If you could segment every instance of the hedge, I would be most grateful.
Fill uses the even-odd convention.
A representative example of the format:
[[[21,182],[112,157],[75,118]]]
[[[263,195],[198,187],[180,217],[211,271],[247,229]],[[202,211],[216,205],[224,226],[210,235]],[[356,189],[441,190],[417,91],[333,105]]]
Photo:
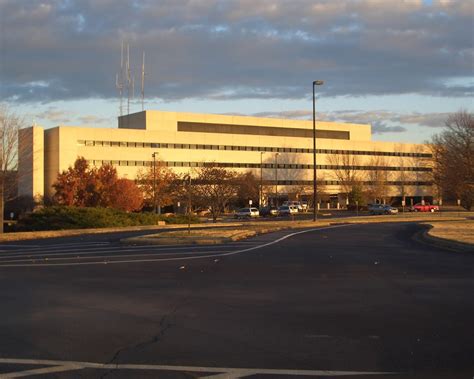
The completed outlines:
[[[148,212],[138,213],[130,213],[110,208],[92,208],[88,207],[82,208],[77,207],[55,206],[43,208],[31,213],[19,221],[16,229],[19,231],[30,231],[53,230],[95,228],[150,225],[156,225],[158,221],[164,221],[168,224],[183,224],[188,222],[188,217],[184,215],[163,216]],[[195,223],[200,220],[195,216],[191,216],[191,222]]]

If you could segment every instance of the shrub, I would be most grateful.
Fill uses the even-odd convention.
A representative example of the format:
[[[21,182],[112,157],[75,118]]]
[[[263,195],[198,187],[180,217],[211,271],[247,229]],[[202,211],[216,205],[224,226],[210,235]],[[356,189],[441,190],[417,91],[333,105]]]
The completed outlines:
[[[170,224],[183,224],[188,222],[188,217],[183,215],[169,216],[157,215],[153,213],[130,213],[110,208],[99,208],[56,206],[52,206],[43,208],[30,214],[22,219],[17,226],[17,230],[24,231],[56,230],[71,229],[96,228],[149,225],[156,225],[158,221],[164,221]],[[195,223],[199,221],[197,217],[191,216],[191,222]]]

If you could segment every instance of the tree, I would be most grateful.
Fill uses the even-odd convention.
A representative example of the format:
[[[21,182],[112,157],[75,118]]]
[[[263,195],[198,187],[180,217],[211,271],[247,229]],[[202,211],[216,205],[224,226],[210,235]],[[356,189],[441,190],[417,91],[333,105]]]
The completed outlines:
[[[344,193],[349,194],[354,191],[358,193],[364,193],[362,172],[357,168],[360,167],[360,162],[357,156],[350,154],[334,154],[328,156],[327,160],[332,170],[334,176],[338,181],[341,188]],[[353,196],[349,196],[349,201],[352,203]]]
[[[110,206],[113,208],[118,209],[129,212],[134,211],[140,210],[143,205],[143,194],[141,191],[133,181],[128,179],[123,178],[117,180],[114,185],[111,192],[111,199]]]
[[[121,179],[118,179],[117,170],[113,165],[109,164],[104,164],[95,171],[95,197],[94,202],[97,206],[106,207],[110,206],[115,207],[112,205],[116,203],[121,200],[117,198],[121,196],[120,191],[117,191],[117,186],[121,188],[122,183],[118,184]],[[141,195],[137,201],[143,202],[143,196]]]
[[[108,164],[104,165],[97,169],[91,168],[84,158],[80,157],[75,161],[73,168],[71,167],[59,174],[57,180],[53,185],[55,192],[53,199],[54,203],[61,205],[84,207],[108,207],[120,209],[127,211],[133,211],[141,208],[143,201],[143,196],[140,190],[133,181],[118,178],[116,169],[112,165]]]
[[[224,211],[231,200],[236,197],[238,188],[238,174],[234,171],[229,170],[209,164],[203,167],[198,168],[196,177],[193,181],[193,192],[195,195],[195,200],[201,205],[209,208],[214,222],[216,222],[218,216]]]
[[[259,188],[260,184],[259,179],[251,172],[249,171],[242,174],[238,175],[236,182],[237,186],[237,195],[236,202],[238,206],[246,206],[249,204],[249,200],[252,200],[252,204],[257,205],[259,202]]]
[[[389,172],[384,168],[388,165],[385,157],[377,155],[379,156],[373,156],[368,165],[372,167],[368,170],[367,177],[369,182],[367,190],[370,199],[376,201],[378,200],[382,202],[386,199],[387,195],[387,189],[389,178]]]
[[[154,209],[160,212],[161,207],[171,204],[175,197],[179,180],[178,176],[174,173],[160,160],[156,160],[154,165],[149,166],[146,171],[139,171],[137,175],[137,183],[144,196],[144,202],[146,206]]]
[[[22,118],[10,111],[8,107],[4,105],[0,105],[0,233],[3,233],[4,227],[4,202],[10,198],[14,197],[16,194],[14,190],[16,188],[17,180],[18,158],[18,142],[19,130],[25,124]]]
[[[70,166],[67,170],[59,174],[56,181],[53,185],[55,192],[53,196],[53,202],[60,205],[83,207],[89,206],[97,206],[99,195],[97,192],[97,174],[95,169],[90,169],[89,165],[83,157],[79,157],[75,162],[73,167]]]
[[[474,196],[474,115],[464,110],[461,110],[456,113],[449,116],[446,122],[446,130],[432,137],[431,144],[434,164],[433,171],[433,181],[443,192],[448,197],[455,197],[460,200],[463,207],[468,210],[472,208]]]

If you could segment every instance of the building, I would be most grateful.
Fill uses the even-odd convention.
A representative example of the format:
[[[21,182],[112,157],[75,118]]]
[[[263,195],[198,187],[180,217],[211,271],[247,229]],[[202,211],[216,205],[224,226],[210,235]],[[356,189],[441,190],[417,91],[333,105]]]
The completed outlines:
[[[313,178],[312,121],[155,111],[144,111],[119,117],[118,128],[94,128],[63,126],[47,129],[35,126],[22,130],[20,138],[19,182],[19,195],[39,197],[53,195],[52,186],[58,174],[73,164],[77,157],[83,156],[92,165],[99,166],[105,163],[112,163],[117,169],[119,176],[135,180],[138,171],[153,164],[153,153],[168,166],[178,173],[187,173],[204,164],[214,164],[239,171],[251,171],[262,180],[263,194],[265,201],[311,197]],[[325,201],[330,199],[344,204],[348,190],[348,178],[353,174],[368,187],[374,186],[383,179],[385,191],[384,197],[428,197],[433,194],[429,178],[431,155],[426,145],[371,141],[371,125],[317,121],[316,127],[318,183]]]

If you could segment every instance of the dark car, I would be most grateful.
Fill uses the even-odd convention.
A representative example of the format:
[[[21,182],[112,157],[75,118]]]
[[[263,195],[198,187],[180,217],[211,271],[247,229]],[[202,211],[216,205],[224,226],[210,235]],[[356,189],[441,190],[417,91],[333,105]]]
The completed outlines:
[[[260,216],[264,217],[277,216],[278,214],[278,208],[274,206],[266,206],[260,209]]]
[[[370,215],[371,214],[376,215],[380,215],[384,214],[387,215],[394,214],[398,214],[398,209],[389,205],[375,204],[368,207]]]

